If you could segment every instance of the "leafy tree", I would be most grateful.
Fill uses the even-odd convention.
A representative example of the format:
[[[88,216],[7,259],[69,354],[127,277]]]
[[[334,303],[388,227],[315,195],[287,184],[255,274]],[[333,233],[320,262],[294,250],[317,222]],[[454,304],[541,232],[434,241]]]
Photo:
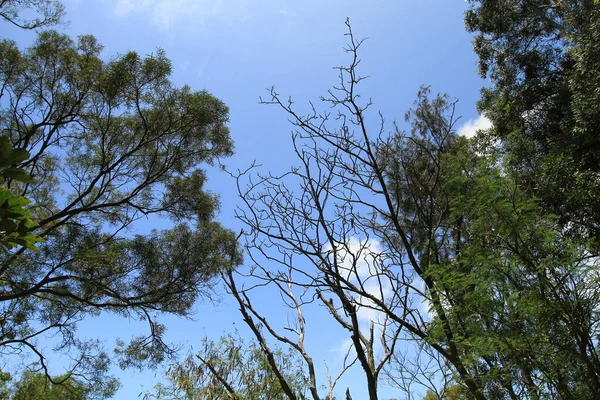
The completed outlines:
[[[467,29],[477,34],[474,44],[479,60],[481,74],[490,78],[493,83],[492,87],[484,89],[479,107],[493,122],[492,137],[501,140],[511,167],[519,171],[520,184],[541,200],[548,211],[559,216],[562,224],[573,234],[597,239],[600,227],[600,194],[597,176],[599,172],[600,136],[598,131],[600,116],[598,83],[600,79],[600,46],[597,39],[600,27],[600,3],[593,0],[576,1],[508,0],[503,1],[471,0],[471,9],[466,16]]]
[[[25,372],[20,381],[15,384],[14,393],[9,400],[28,400],[32,399],[41,400],[88,400],[96,398],[106,398],[111,396],[117,387],[114,385],[104,388],[97,388],[93,389],[88,387],[83,383],[68,375],[59,376],[49,379],[45,374],[39,373]]]
[[[484,90],[479,106],[493,122],[494,128],[488,134],[493,140],[500,139],[503,156],[521,190],[538,199],[546,211],[557,215],[560,235],[569,234],[592,260],[597,255],[598,231],[600,217],[598,176],[598,123],[600,119],[597,84],[600,74],[600,48],[597,41],[600,4],[596,1],[567,2],[557,1],[471,1],[472,7],[466,16],[467,28],[476,33],[475,48],[480,58],[481,75],[492,77],[493,87]],[[535,287],[523,286],[530,295],[538,291],[539,305],[532,301],[523,316],[538,316],[518,329],[540,329],[540,340],[544,329],[551,334],[551,339],[562,344],[554,351],[531,350],[531,354],[543,354],[532,363],[531,397],[540,396],[536,386],[552,382],[548,390],[555,398],[593,398],[599,389],[600,365],[597,361],[596,336],[597,275],[595,267],[572,264],[568,266],[554,260],[554,272],[562,271],[554,277],[539,275]],[[558,291],[558,277],[570,284]],[[537,250],[536,257],[543,253]]]
[[[473,376],[477,376],[486,396],[490,398],[592,398],[597,391],[596,345],[591,338],[597,335],[595,324],[599,290],[595,277],[596,263],[587,253],[586,246],[566,239],[552,216],[547,216],[516,183],[515,176],[508,175],[505,168],[494,166],[494,157],[489,160],[471,156],[473,161],[459,163],[462,177],[452,181],[447,185],[462,194],[452,202],[451,220],[456,220],[452,239],[461,238],[455,245],[457,253],[451,258],[432,266],[429,273],[438,283],[438,288],[443,294],[445,313],[455,333]],[[443,335],[443,323],[435,317],[433,328]]]
[[[52,334],[56,350],[64,352],[74,361],[68,370],[99,386],[111,360],[99,343],[79,340],[75,333],[78,321],[104,312],[148,322],[149,332],[131,340],[120,340],[117,349],[121,366],[143,366],[160,362],[173,351],[162,339],[165,328],[155,319],[161,313],[188,316],[197,297],[210,295],[211,280],[217,273],[239,263],[235,236],[212,219],[218,206],[217,196],[202,190],[206,177],[201,165],[232,154],[233,147],[226,124],[228,120],[228,108],[208,92],[175,87],[170,83],[171,63],[162,51],[143,58],[133,51],[104,62],[99,56],[102,48],[92,36],[82,36],[76,41],[54,31],[42,32],[31,48],[21,52],[11,40],[0,41],[0,128],[19,157],[10,160],[11,167],[24,171],[34,180],[24,179],[12,169],[6,170],[4,188],[31,201],[27,206],[23,200],[3,202],[24,217],[15,232],[21,234],[21,226],[33,229],[32,220],[39,224],[32,233],[45,240],[34,253],[23,247],[3,253],[0,260],[0,352],[4,357],[29,352],[37,365],[52,381],[45,351],[38,344],[38,339]],[[160,216],[172,219],[173,228],[135,234],[137,221]],[[21,3],[3,2],[4,7]],[[18,235],[13,241],[26,240]]]
[[[33,29],[58,24],[64,16],[64,5],[59,0],[0,0],[0,18],[22,29]],[[35,14],[35,16],[29,19],[21,17],[24,11]]]
[[[445,390],[439,395],[432,391],[433,390],[428,390],[423,400],[458,400],[469,399],[463,393],[462,387],[456,385],[450,387]]]
[[[158,385],[154,394],[148,394],[145,398],[168,399],[266,399],[280,400],[288,398],[258,342],[252,341],[247,345],[239,335],[230,335],[222,336],[217,343],[204,338],[200,352],[190,355],[182,362],[171,366],[166,374],[170,385]],[[280,369],[285,373],[286,381],[289,382],[299,399],[305,399],[308,386],[302,365],[295,352],[278,349],[273,352],[274,359]]]

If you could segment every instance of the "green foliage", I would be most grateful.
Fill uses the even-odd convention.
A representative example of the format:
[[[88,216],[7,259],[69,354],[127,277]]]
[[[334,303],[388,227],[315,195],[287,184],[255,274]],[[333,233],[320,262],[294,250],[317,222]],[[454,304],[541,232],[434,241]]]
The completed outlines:
[[[14,179],[14,180],[26,183],[34,183],[34,181],[23,169],[11,167],[12,165],[17,164],[29,158],[29,152],[23,149],[14,149],[7,136],[0,136],[0,183],[4,184],[7,179]]]
[[[389,183],[404,230],[409,236],[412,249],[418,257],[418,268],[427,288],[432,319],[428,327],[427,343],[449,351],[445,356],[455,367],[455,379],[468,387],[469,395],[480,399],[529,398],[593,398],[597,390],[595,377],[599,370],[596,361],[597,314],[596,309],[600,294],[597,277],[597,260],[590,255],[588,243],[568,238],[554,215],[548,214],[520,183],[520,172],[513,170],[501,152],[483,138],[477,141],[454,137],[448,131],[449,122],[443,122],[449,105],[441,99],[431,101],[422,97],[414,114],[418,121],[411,137],[398,136],[392,147],[388,145],[382,153],[389,172]]]
[[[112,397],[116,388],[114,385],[106,388],[98,388],[88,387],[82,382],[69,375],[56,376],[51,379],[42,373],[29,372],[25,372],[19,381],[14,384],[14,394],[8,398],[11,400],[29,400],[33,399],[40,400],[87,400]]]
[[[443,97],[427,99],[427,90],[421,90],[415,110],[406,115],[413,127],[411,136],[399,132],[380,149],[380,158],[386,167],[387,189],[392,195],[397,215],[391,214],[390,220],[399,219],[394,231],[396,249],[408,248],[415,256],[414,269],[425,284],[432,319],[421,338],[441,352],[454,369],[454,377],[468,398],[489,399],[522,398],[573,398],[592,399],[598,391],[596,376],[600,370],[596,360],[597,346],[593,338],[598,336],[596,306],[600,298],[597,274],[597,260],[589,251],[588,241],[567,235],[557,216],[548,213],[537,199],[531,197],[530,188],[522,185],[522,172],[513,167],[512,161],[485,136],[473,141],[456,137],[452,132],[452,104]]]
[[[450,162],[450,168],[458,172],[446,188],[457,195],[452,202],[451,220],[461,220],[461,248],[452,261],[433,266],[429,273],[436,281],[447,305],[446,315],[455,328],[457,342],[465,355],[465,362],[478,378],[490,398],[500,398],[526,392],[532,399],[544,394],[557,393],[566,397],[591,398],[595,392],[594,372],[588,368],[593,361],[596,350],[591,338],[596,334],[593,322],[596,317],[595,306],[600,292],[592,271],[596,268],[594,261],[588,259],[586,248],[565,238],[552,216],[548,216],[516,183],[513,176],[507,173],[497,155],[482,157],[463,147]],[[589,385],[587,389],[580,388],[585,383]]]
[[[64,15],[64,5],[58,0],[3,0],[0,4],[0,18],[22,29],[33,29],[58,24],[62,19]],[[22,18],[24,10],[26,15],[33,14],[33,18]]]
[[[30,232],[38,226],[31,218],[31,213],[23,207],[31,202],[23,197],[12,194],[10,190],[4,187],[0,187],[0,246],[5,250],[21,246],[29,249],[36,250],[35,244],[44,240]],[[34,180],[22,168],[18,168],[13,166],[29,158],[29,153],[23,149],[14,149],[6,136],[0,136],[0,184],[4,184],[8,181],[33,184]]]
[[[0,371],[0,399],[9,399],[10,393],[10,389],[9,385],[12,379],[12,378],[11,374],[3,371]]]
[[[596,346],[592,338],[597,335],[595,309],[600,293],[596,276],[596,261],[589,256],[587,243],[574,241],[565,236],[555,216],[548,214],[520,183],[520,177],[503,158],[503,154],[483,138],[479,141],[458,138],[449,133],[447,116],[448,103],[439,98],[433,102],[422,97],[415,112],[417,123],[411,137],[398,136],[393,147],[386,146],[384,154],[389,176],[388,186],[394,194],[398,212],[418,259],[418,268],[427,288],[432,319],[428,327],[427,343],[450,351],[444,356],[454,364],[456,380],[467,386],[471,396],[483,399],[562,397],[567,398],[593,398],[595,392]]]
[[[36,43],[23,52],[10,40],[0,40],[0,83],[3,87],[0,127],[7,137],[0,139],[1,170],[7,187],[0,188],[0,206],[5,247],[14,247],[0,257],[0,354],[6,357],[30,350],[41,366],[46,366],[47,354],[37,347],[37,338],[54,332],[58,348],[75,360],[73,373],[93,382],[111,381],[106,375],[111,359],[97,342],[80,341],[75,334],[78,320],[105,312],[148,322],[149,333],[117,342],[117,359],[121,366],[143,367],[156,365],[174,352],[162,339],[165,329],[156,319],[162,312],[187,317],[199,296],[211,296],[212,279],[221,271],[241,263],[234,234],[213,220],[218,207],[218,196],[204,191],[205,174],[201,166],[233,153],[233,145],[229,135],[227,107],[208,92],[173,86],[169,79],[172,64],[162,51],[144,58],[132,51],[105,61],[100,58],[102,47],[92,36],[80,36],[77,41],[53,31],[40,32]],[[169,229],[136,232],[138,219],[169,217],[173,222]],[[37,242],[38,252],[25,251]]]
[[[7,188],[0,187],[0,230],[1,234],[0,241],[0,245],[6,250],[20,246],[34,250],[38,250],[35,243],[44,241],[30,231],[38,226],[35,222],[31,220],[31,213],[23,207],[29,204],[29,200],[20,196],[13,195]]]
[[[597,357],[597,306],[599,299],[597,269],[598,235],[600,231],[599,136],[600,116],[598,82],[600,78],[600,47],[598,43],[600,4],[596,1],[473,1],[466,17],[467,28],[476,33],[475,49],[479,56],[481,74],[491,78],[494,86],[484,90],[479,107],[492,120],[494,127],[488,134],[487,144],[499,139],[501,151],[496,159],[504,166],[495,181],[507,181],[512,188],[501,197],[480,198],[488,186],[482,184],[465,205],[470,210],[481,204],[485,206],[477,220],[490,224],[490,217],[499,212],[493,226],[501,240],[491,241],[485,226],[473,226],[480,232],[469,255],[469,266],[482,262],[481,254],[487,257],[486,268],[496,265],[501,274],[492,278],[494,290],[487,295],[489,314],[494,317],[482,333],[488,338],[476,344],[486,343],[489,349],[503,349],[507,355],[502,359],[490,352],[487,368],[508,397],[514,379],[523,379],[523,392],[531,398],[594,398],[599,391],[600,364]],[[492,339],[497,315],[502,315],[503,328],[496,339]],[[502,306],[504,314],[492,311]]]
[[[457,385],[453,385],[442,391],[442,393],[438,395],[433,390],[428,390],[426,394],[422,400],[467,400],[469,399],[468,395],[464,393],[464,389]]]
[[[530,0],[526,1],[509,0],[503,1],[471,0],[472,7],[465,17],[468,29],[477,34],[474,45],[479,56],[481,76],[489,76],[493,83],[492,87],[483,90],[479,107],[493,122],[494,128],[491,132],[495,138],[501,139],[510,167],[518,171],[520,184],[541,200],[546,210],[559,216],[561,224],[573,234],[595,239],[600,231],[600,194],[597,176],[600,171],[600,136],[598,130],[600,119],[600,93],[597,89],[600,78],[600,46],[597,39],[600,29],[600,4],[591,0],[574,2]]]
[[[146,394],[145,399],[204,399],[209,400],[226,399],[237,400],[248,399],[283,400],[288,399],[258,342],[252,341],[247,345],[239,335],[228,334],[216,342],[204,338],[200,352],[190,355],[183,361],[170,367],[167,373],[168,385],[157,385],[154,392]],[[285,374],[285,378],[299,399],[307,399],[307,380],[302,365],[295,352],[278,349],[274,351],[274,357],[278,366]]]

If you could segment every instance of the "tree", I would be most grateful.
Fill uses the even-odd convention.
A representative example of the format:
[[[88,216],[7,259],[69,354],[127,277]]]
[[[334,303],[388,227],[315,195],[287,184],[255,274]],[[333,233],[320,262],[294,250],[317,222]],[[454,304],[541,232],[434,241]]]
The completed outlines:
[[[188,355],[185,360],[171,366],[167,373],[169,385],[158,385],[153,394],[149,394],[144,398],[169,399],[240,399],[287,399],[278,379],[259,344],[252,340],[247,345],[239,334],[222,336],[218,342],[203,339],[201,351]],[[280,369],[285,372],[286,382],[290,383],[298,397],[305,400],[307,388],[306,378],[302,365],[295,352],[276,349],[273,353],[274,359]]]
[[[202,190],[206,177],[201,165],[232,154],[233,147],[226,124],[228,120],[228,108],[208,92],[174,87],[169,80],[171,64],[163,52],[142,58],[133,51],[104,62],[99,55],[102,48],[92,36],[82,36],[76,41],[56,32],[48,31],[40,34],[32,47],[23,52],[10,40],[0,41],[0,127],[14,149],[30,157],[12,161],[12,167],[25,171],[33,180],[19,181],[17,176],[7,176],[3,187],[12,193],[30,200],[26,216],[38,224],[33,233],[44,240],[36,253],[22,247],[2,254],[0,261],[0,353],[5,357],[29,352],[36,367],[53,382],[45,351],[37,345],[40,338],[52,335],[56,349],[74,360],[66,373],[91,385],[100,385],[111,360],[98,341],[84,342],[74,334],[79,320],[105,312],[148,322],[149,333],[130,340],[120,340],[117,350],[121,366],[153,365],[173,352],[162,339],[165,329],[155,318],[162,313],[187,316],[198,296],[210,296],[211,281],[218,273],[239,263],[235,236],[212,219],[219,203],[217,196]],[[140,227],[135,222],[156,216],[170,217],[174,224],[173,228],[133,234]],[[18,2],[4,2],[3,6],[17,6]]]
[[[513,170],[520,186],[531,196],[538,198],[546,211],[557,215],[561,233],[569,235],[585,248],[589,258],[597,255],[599,209],[598,200],[598,126],[599,116],[597,104],[600,51],[597,40],[599,4],[595,1],[570,2],[512,1],[497,2],[472,0],[472,8],[467,14],[467,27],[476,34],[475,49],[479,56],[481,75],[491,77],[494,85],[484,91],[479,107],[492,120],[494,127],[488,134],[492,140],[500,140],[507,165]],[[553,334],[559,333],[564,344],[561,349],[573,352],[573,357],[546,356],[545,365],[553,358],[557,370],[552,375],[558,386],[555,397],[593,398],[593,393],[598,392],[598,364],[594,341],[596,320],[595,269],[575,268],[567,276],[575,275],[575,283],[567,290],[563,289],[562,316],[553,315],[554,327],[548,327]],[[567,307],[572,307],[577,320],[567,321]],[[569,334],[578,339],[569,344]],[[558,369],[558,365],[566,366],[562,373]],[[566,382],[559,382],[566,376]]]
[[[14,393],[9,400],[28,400],[32,399],[41,400],[85,400],[97,398],[104,398],[111,397],[117,387],[115,384],[104,388],[90,388],[69,375],[57,376],[50,379],[43,373],[39,373],[25,372],[20,381],[15,384]]]
[[[12,377],[9,373],[1,371],[0,372],[0,398],[4,399],[8,399],[10,394],[10,391],[9,384],[12,379]]]
[[[457,400],[468,399],[462,394],[463,390],[458,386],[452,386],[440,393],[439,395],[429,389],[423,400]]]
[[[412,135],[397,130],[386,136],[383,117],[376,124],[377,137],[369,134],[367,111],[372,103],[361,104],[357,88],[363,78],[357,74],[358,50],[363,42],[355,39],[350,29],[348,50],[352,61],[348,67],[340,67],[340,83],[321,100],[332,107],[333,111],[320,113],[315,107],[305,117],[294,110],[291,102],[283,102],[273,89],[268,103],[277,105],[286,111],[294,124],[293,143],[301,165],[280,176],[268,175],[250,179],[247,187],[241,182],[249,173],[239,175],[240,196],[246,204],[237,215],[248,228],[246,244],[254,265],[247,288],[237,286],[232,273],[226,279],[228,287],[238,302],[244,319],[259,341],[265,341],[263,330],[276,339],[295,348],[303,358],[309,373],[312,398],[319,399],[313,361],[303,343],[306,332],[302,309],[317,300],[348,335],[351,343],[348,359],[340,374],[354,365],[361,367],[370,399],[377,399],[380,375],[401,346],[421,343],[432,347],[457,369],[475,392],[480,390],[466,368],[451,332],[439,343],[434,342],[429,319],[418,303],[425,298],[431,300],[441,316],[445,312],[434,282],[425,272],[431,260],[427,258],[428,241],[437,239],[421,229],[448,230],[431,225],[439,222],[432,214],[427,221],[421,220],[422,213],[441,212],[448,216],[450,203],[442,189],[442,157],[456,140],[453,134],[453,103],[441,96],[430,102],[422,91],[415,111],[407,116],[415,129]],[[299,317],[283,329],[293,333],[288,335],[278,332],[251,302],[251,293],[266,285],[278,288],[286,303]],[[397,195],[402,191],[425,198],[415,204],[399,204]],[[409,187],[400,188],[401,181]]]
[[[496,145],[484,137],[473,141],[456,136],[454,104],[446,95],[431,96],[428,87],[420,91],[414,108],[405,115],[411,131],[405,132],[396,126],[389,133],[383,115],[371,119],[371,101],[361,101],[358,50],[362,43],[349,31],[350,66],[339,67],[340,81],[322,100],[329,110],[320,112],[313,103],[304,115],[291,100],[285,102],[272,88],[268,102],[285,110],[293,125],[292,141],[300,165],[283,174],[253,174],[253,169],[236,174],[242,204],[237,217],[245,224],[244,239],[253,267],[224,274],[226,285],[238,304],[244,321],[260,344],[273,371],[279,371],[268,340],[276,340],[297,351],[307,372],[310,398],[320,399],[317,371],[305,341],[309,332],[304,309],[317,302],[346,333],[350,343],[348,356],[340,374],[355,365],[363,371],[369,399],[377,400],[382,373],[406,394],[429,387],[435,393],[453,393],[457,384],[467,399],[594,398],[600,390],[597,350],[599,289],[597,275],[597,259],[584,239],[564,234],[564,226],[531,196],[520,172]],[[273,289],[295,316],[279,327],[252,302],[253,296],[273,296]],[[281,370],[277,376],[288,399],[298,399]]]
[[[0,246],[6,249],[22,246],[35,250],[35,243],[42,239],[30,232],[33,228],[38,226],[31,219],[31,214],[24,208],[30,201],[24,197],[15,195],[8,188],[0,187],[0,230],[2,234],[0,241]],[[38,27],[56,24],[62,17],[64,10],[62,3],[54,0],[28,0],[24,1],[4,0],[0,2],[0,18],[17,26],[24,29],[34,29]],[[7,178],[24,183],[35,183],[23,169],[12,166],[29,158],[29,153],[24,149],[14,149],[7,136],[0,136],[0,183],[4,184]],[[40,16],[31,21],[26,21],[19,18],[23,10],[34,7]]]
[[[600,120],[598,82],[600,78],[600,47],[598,43],[600,4],[595,0],[573,1],[510,0],[504,1],[471,0],[471,9],[466,15],[466,28],[477,34],[473,45],[478,55],[481,75],[492,80],[492,87],[483,89],[479,109],[493,121],[492,137],[501,140],[511,167],[519,171],[522,187],[529,187],[532,195],[541,199],[546,210],[559,216],[561,223],[570,233],[597,240],[600,223],[599,185],[598,181],[600,145],[598,128]]]
[[[64,6],[59,0],[0,0],[0,18],[20,28],[29,30],[58,24],[65,15]],[[25,10],[35,13],[35,18],[27,19],[23,18],[22,15]]]

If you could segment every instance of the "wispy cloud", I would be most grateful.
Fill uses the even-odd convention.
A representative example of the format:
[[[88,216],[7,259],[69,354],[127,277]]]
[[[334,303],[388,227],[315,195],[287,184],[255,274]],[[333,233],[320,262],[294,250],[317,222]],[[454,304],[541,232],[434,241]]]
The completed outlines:
[[[491,128],[492,124],[490,120],[484,115],[480,115],[478,118],[469,120],[457,130],[458,135],[464,136],[469,138],[475,136],[479,130],[485,130]]]
[[[107,0],[113,7],[114,14],[119,17],[125,17],[136,14],[145,16],[154,25],[163,29],[168,29],[172,27],[196,27],[205,23],[207,19],[236,20],[247,18],[258,10],[263,10],[270,5],[265,1],[239,0]]]
[[[197,67],[196,72],[198,77],[202,77],[203,74],[209,62],[209,58],[205,58],[201,64]]]
[[[349,350],[353,355],[353,344],[352,339],[349,337],[335,344],[330,350],[331,351],[337,355],[342,359],[349,353]]]
[[[174,0],[112,0],[114,13],[119,17],[125,17],[136,14],[142,14],[148,17],[151,23],[157,26],[166,28],[172,25],[190,21],[193,17],[205,16],[213,14],[220,1],[214,1]]]
[[[190,60],[186,60],[180,65],[179,69],[183,72],[187,72],[188,68],[189,68],[191,63]]]

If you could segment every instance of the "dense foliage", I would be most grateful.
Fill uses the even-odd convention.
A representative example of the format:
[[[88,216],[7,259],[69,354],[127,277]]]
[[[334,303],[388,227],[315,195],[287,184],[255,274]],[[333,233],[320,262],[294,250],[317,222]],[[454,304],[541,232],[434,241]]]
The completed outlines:
[[[597,240],[600,224],[600,187],[598,183],[600,144],[599,126],[600,118],[600,46],[597,39],[600,32],[600,4],[594,0],[573,1],[509,0],[501,1],[471,0],[472,7],[466,16],[467,29],[476,33],[475,50],[479,56],[481,75],[491,78],[493,85],[484,91],[478,107],[494,122],[493,137],[501,140],[511,166],[519,172],[520,184],[541,200],[546,210],[559,216],[561,222],[572,233]]]
[[[37,250],[35,243],[43,240],[31,232],[38,226],[31,218],[31,214],[25,207],[31,202],[24,197],[13,194],[8,188],[0,187],[0,237],[0,245],[4,251],[21,246],[33,250]],[[36,182],[22,169],[12,166],[29,158],[29,153],[23,149],[13,149],[13,148],[7,136],[0,136],[0,183],[5,183],[7,179],[18,182],[31,184]]]
[[[42,373],[37,373],[25,372],[20,379],[15,385],[14,392],[8,399],[13,400],[29,400],[33,399],[40,400],[88,400],[96,398],[107,398],[113,393],[114,389],[110,387],[102,389],[87,385],[69,375],[57,376],[51,379]]]

